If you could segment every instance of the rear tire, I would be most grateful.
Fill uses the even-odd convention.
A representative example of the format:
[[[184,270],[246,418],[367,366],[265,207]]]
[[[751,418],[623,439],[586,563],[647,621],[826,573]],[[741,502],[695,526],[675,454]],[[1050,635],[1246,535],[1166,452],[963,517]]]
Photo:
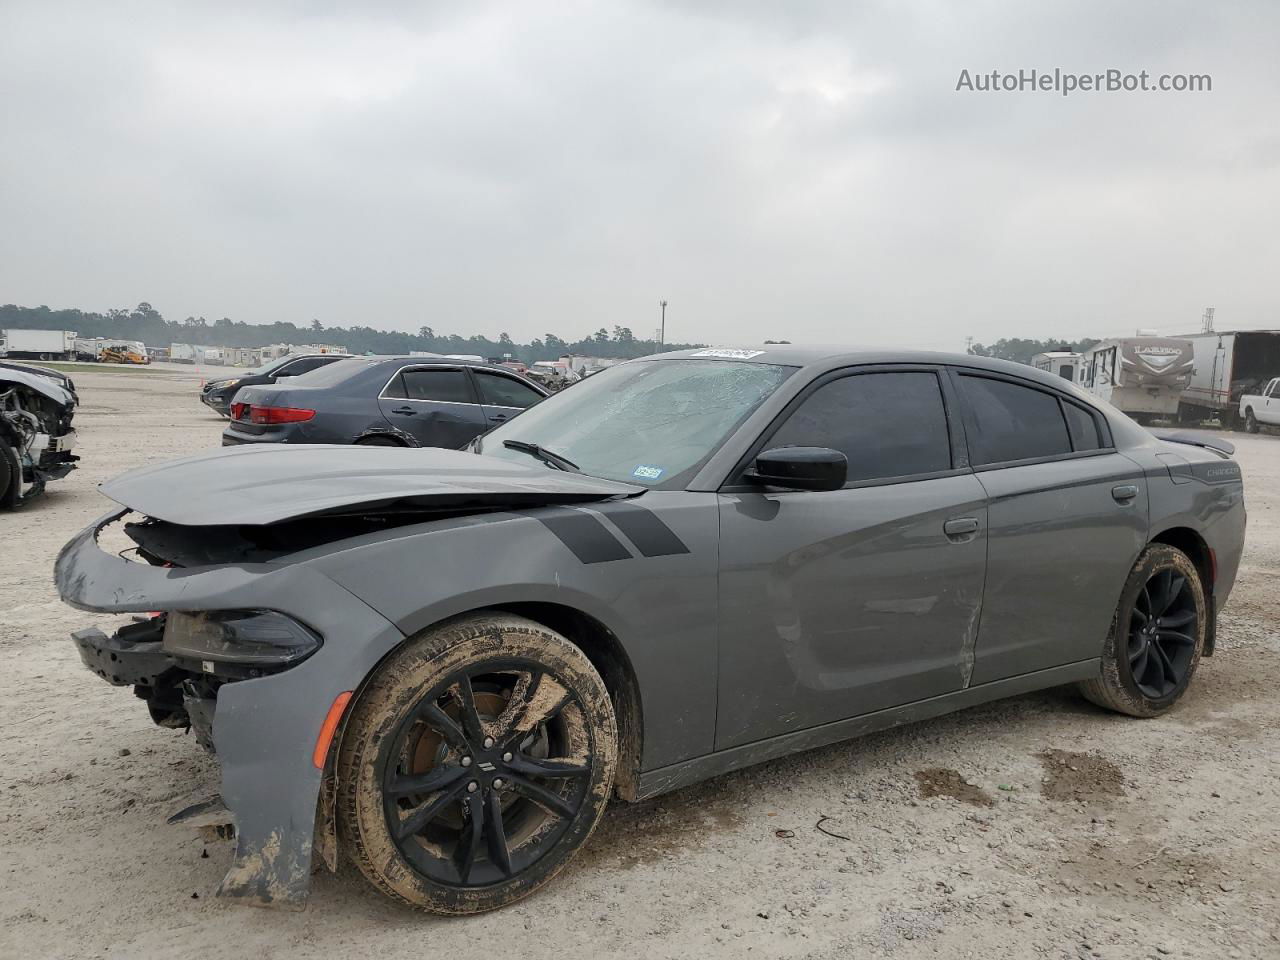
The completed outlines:
[[[437,914],[472,914],[499,908],[529,895],[551,881],[589,837],[605,809],[616,769],[617,735],[613,707],[605,685],[585,654],[562,636],[526,618],[494,613],[471,616],[429,629],[407,642],[378,668],[349,716],[338,754],[338,826],[344,849],[372,885],[394,899]]]
[[[1186,553],[1166,544],[1152,544],[1140,555],[1124,587],[1102,655],[1100,677],[1080,684],[1081,693],[1094,704],[1135,717],[1155,717],[1169,710],[1188,688],[1201,656],[1207,634],[1207,603],[1199,572]]]

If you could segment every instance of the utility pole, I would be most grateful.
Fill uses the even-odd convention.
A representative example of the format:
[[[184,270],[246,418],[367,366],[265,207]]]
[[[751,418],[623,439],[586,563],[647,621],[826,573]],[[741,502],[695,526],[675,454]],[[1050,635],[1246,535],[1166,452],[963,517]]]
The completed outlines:
[[[667,300],[660,300],[661,316],[661,323],[659,335],[659,347],[661,348],[665,342],[665,311],[668,304]]]
[[[1214,332],[1214,319],[1215,307],[1206,307],[1202,316],[1202,333],[1210,333]]]
[[[965,336],[965,351],[967,355],[970,351],[974,340],[974,336]]]

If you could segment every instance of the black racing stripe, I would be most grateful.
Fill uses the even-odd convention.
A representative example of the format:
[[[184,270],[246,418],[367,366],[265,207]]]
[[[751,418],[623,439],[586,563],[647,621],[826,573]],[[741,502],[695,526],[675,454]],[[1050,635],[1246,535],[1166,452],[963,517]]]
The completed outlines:
[[[632,554],[597,518],[582,512],[565,508],[550,507],[539,511],[535,517],[571,550],[583,564],[588,564],[633,558]]]
[[[690,553],[686,545],[661,519],[648,509],[635,504],[624,502],[610,502],[590,506],[594,510],[606,516],[641,552],[645,557],[655,557]]]

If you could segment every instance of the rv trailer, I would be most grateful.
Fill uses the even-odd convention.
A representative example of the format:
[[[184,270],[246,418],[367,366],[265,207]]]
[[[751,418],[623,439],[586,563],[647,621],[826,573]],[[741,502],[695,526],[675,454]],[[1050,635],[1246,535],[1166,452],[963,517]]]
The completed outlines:
[[[1081,370],[1083,365],[1084,355],[1079,353],[1063,351],[1054,351],[1035,354],[1031,359],[1030,365],[1038,369],[1061,377],[1073,383],[1079,382]]]
[[[1116,407],[1140,423],[1148,423],[1156,419],[1175,416],[1178,412],[1180,396],[1190,381],[1193,362],[1193,349],[1191,340],[1143,336],[1102,341],[1084,353],[1083,388]]]

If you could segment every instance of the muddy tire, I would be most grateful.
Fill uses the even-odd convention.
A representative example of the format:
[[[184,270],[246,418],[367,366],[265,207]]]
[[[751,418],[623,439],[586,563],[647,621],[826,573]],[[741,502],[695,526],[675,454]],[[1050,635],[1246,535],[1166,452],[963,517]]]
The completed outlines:
[[[1103,652],[1100,677],[1080,684],[1082,695],[1097,705],[1135,717],[1155,717],[1169,710],[1187,689],[1201,657],[1207,633],[1207,603],[1199,572],[1185,553],[1165,544],[1152,544],[1139,557],[1125,585]]]
[[[378,668],[349,715],[337,759],[339,835],[346,853],[373,885],[391,897],[418,908],[442,914],[472,914],[499,908],[529,895],[551,880],[585,843],[605,810],[616,768],[617,736],[613,706],[602,679],[584,654],[559,634],[524,618],[497,613],[463,618],[433,627],[406,642]]]
[[[1255,434],[1259,433],[1259,426],[1254,413],[1251,408],[1246,411],[1245,420],[1245,428],[1248,433]]]

